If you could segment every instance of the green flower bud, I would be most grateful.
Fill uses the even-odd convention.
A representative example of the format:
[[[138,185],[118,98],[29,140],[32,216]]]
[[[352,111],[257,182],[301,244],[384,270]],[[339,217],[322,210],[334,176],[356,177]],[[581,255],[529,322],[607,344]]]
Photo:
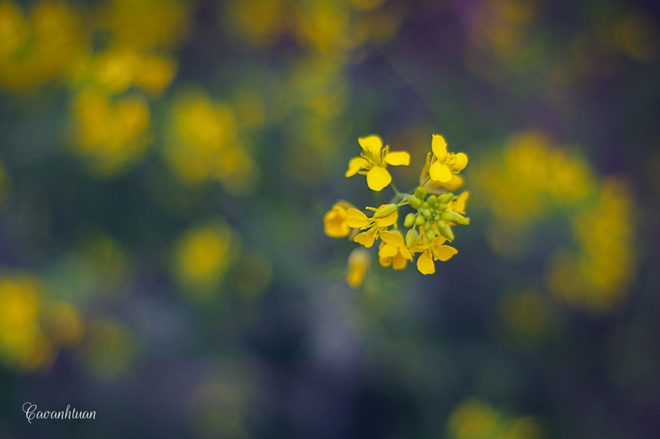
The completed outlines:
[[[404,222],[404,227],[408,227],[406,228],[412,227],[415,221],[415,215],[414,213],[410,213],[406,215]]]
[[[418,198],[415,196],[410,196],[412,197],[408,197],[408,201],[411,207],[415,208],[413,209],[417,209],[422,206],[422,201]]]
[[[431,228],[433,223],[430,221],[426,221],[424,225],[425,230],[427,230]]]
[[[469,223],[469,219],[455,212],[451,211],[444,211],[441,216],[443,220],[453,222],[460,225],[468,225]]]
[[[434,229],[430,228],[424,232],[428,240],[431,241],[436,238],[436,233]]]
[[[428,209],[424,209],[422,213],[425,218],[427,219],[431,218],[432,214],[430,210]]]
[[[440,195],[438,198],[438,202],[446,204],[447,203],[454,197],[454,194],[452,193],[445,193],[447,194]]]
[[[414,195],[421,200],[423,200],[425,197],[427,193],[425,189],[421,187],[417,187],[415,190]]]
[[[431,195],[427,200],[427,202],[431,205],[435,204],[437,201],[437,197],[435,195]]]
[[[416,229],[411,229],[407,232],[405,242],[406,240],[406,247],[409,248],[415,246],[418,240],[419,236],[419,234]]]
[[[374,213],[373,218],[385,218],[396,212],[398,208],[396,204],[388,204],[382,206],[378,208],[378,210]]]
[[[437,214],[433,216],[433,218],[435,222],[437,222],[441,220],[441,215]]]
[[[447,204],[442,203],[438,203],[440,204],[437,204],[437,210],[439,211],[443,211],[447,209]]]
[[[422,215],[418,214],[416,217],[415,221],[415,225],[419,226],[425,223],[425,219]]]
[[[453,241],[454,239],[454,235],[450,227],[443,221],[441,221],[437,223],[438,227],[441,235],[448,239],[449,241]]]

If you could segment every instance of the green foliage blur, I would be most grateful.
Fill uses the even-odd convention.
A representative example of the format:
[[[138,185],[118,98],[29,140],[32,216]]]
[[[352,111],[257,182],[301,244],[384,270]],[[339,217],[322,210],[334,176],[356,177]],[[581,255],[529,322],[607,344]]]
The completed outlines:
[[[449,439],[654,438],[660,430],[660,353],[657,348],[660,281],[660,5],[645,1],[426,0],[0,0],[0,438],[46,437],[51,438],[445,438]],[[434,133],[443,135],[452,149],[470,156],[465,175],[470,226],[455,229],[457,254],[426,277],[411,267],[400,272],[378,265],[377,251],[359,253],[359,282],[346,276],[355,242],[325,236],[322,218],[340,198],[362,208],[387,202],[391,189],[374,195],[361,178],[344,178],[349,159],[361,151],[356,138],[378,133],[393,150],[411,152],[411,166],[390,168],[398,186],[415,188]],[[27,419],[20,407],[31,401],[42,411],[95,410],[95,420]]]

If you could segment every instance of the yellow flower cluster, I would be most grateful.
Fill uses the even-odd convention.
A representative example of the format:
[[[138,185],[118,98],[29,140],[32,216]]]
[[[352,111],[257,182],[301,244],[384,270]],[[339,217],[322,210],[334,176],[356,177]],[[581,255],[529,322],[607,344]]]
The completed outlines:
[[[625,297],[635,270],[634,233],[636,209],[630,189],[622,181],[614,179],[598,179],[585,159],[578,154],[556,146],[543,134],[536,132],[524,132],[511,137],[501,155],[493,157],[479,166],[475,181],[476,189],[485,205],[494,215],[489,236],[492,248],[504,256],[514,256],[524,254],[530,241],[520,237],[528,233],[536,223],[554,213],[563,212],[572,226],[574,242],[570,247],[561,247],[551,256],[546,268],[549,290],[570,305],[598,312],[609,312]]]
[[[572,221],[578,249],[558,252],[549,269],[551,290],[558,296],[570,304],[598,312],[611,311],[621,300],[629,289],[630,283],[635,271],[636,263],[634,248],[633,220],[635,212],[630,188],[620,180],[608,179],[604,183],[594,206],[581,213]]]
[[[195,298],[204,299],[210,294],[224,276],[227,271],[236,251],[238,237],[225,222],[189,229],[177,242],[174,249],[173,271],[180,285]]]
[[[222,102],[213,102],[203,91],[186,91],[180,93],[174,100],[171,107],[169,134],[164,152],[168,161],[179,177],[186,183],[195,184],[211,179],[220,181],[228,192],[237,195],[249,192],[255,183],[257,172],[257,168],[240,138],[235,114],[231,106]]]
[[[388,39],[399,29],[401,22],[401,11],[393,7],[387,7],[384,0],[353,0],[342,2],[323,0],[302,1],[298,0],[230,0],[221,11],[221,19],[231,34],[253,45],[264,46],[272,45],[285,35],[291,36],[301,45],[315,52],[328,53],[353,49],[370,41],[380,42]],[[256,9],[263,13],[255,14]]]
[[[471,398],[464,401],[452,410],[449,416],[447,424],[447,438],[452,439],[483,439],[487,438],[510,439],[541,439],[546,436],[538,421],[532,416],[513,416],[495,408],[487,402],[476,398]]]
[[[465,216],[465,206],[469,195],[467,191],[457,196],[444,189],[449,185],[458,188],[464,182],[457,174],[465,168],[469,158],[463,153],[448,153],[445,139],[439,135],[432,135],[432,155],[430,152],[421,173],[420,184],[412,193],[400,193],[392,186],[394,196],[390,203],[384,204],[377,208],[367,207],[373,213],[370,217],[346,201],[340,199],[324,217],[325,232],[328,236],[338,238],[349,236],[354,241],[369,249],[379,240],[378,258],[381,266],[402,270],[419,253],[416,264],[419,271],[424,274],[435,273],[435,261],[448,261],[458,250],[444,243],[455,240],[452,225],[469,225],[469,219]],[[405,151],[390,151],[389,146],[384,146],[381,138],[375,135],[357,139],[362,149],[361,155],[350,160],[345,177],[350,177],[358,173],[366,176],[368,187],[378,193],[391,184],[392,178],[386,166],[408,166],[411,156]],[[348,283],[353,287],[360,286],[369,265],[369,258],[365,256],[356,257],[354,252],[349,260]],[[409,229],[405,234],[398,230],[399,209],[408,206],[413,210],[404,217],[403,226]]]
[[[512,135],[505,146],[503,154],[492,158],[479,167],[475,183],[483,193],[483,197],[498,218],[506,222],[521,225],[534,221],[554,207],[568,207],[585,198],[590,194],[594,184],[594,178],[586,161],[575,154],[571,154],[564,148],[556,147],[543,133],[532,131]]]
[[[48,83],[68,85],[72,95],[71,104],[73,152],[84,157],[92,173],[103,177],[119,173],[138,160],[154,137],[150,135],[150,110],[147,98],[157,97],[171,84],[178,70],[178,64],[171,52],[180,45],[190,28],[192,2],[177,0],[106,0],[86,9],[72,7],[65,1],[38,0],[26,11],[12,0],[2,0],[0,4],[0,88],[16,94],[33,92]]]
[[[74,346],[80,342],[83,332],[82,319],[76,308],[65,302],[46,300],[41,283],[32,276],[26,274],[8,273],[0,276],[0,362],[19,370],[29,371],[48,366],[53,360],[60,346]]]
[[[140,0],[136,1],[120,0],[106,0],[93,11],[93,27],[90,37],[101,35],[105,44],[96,51],[89,50],[77,76],[72,110],[75,146],[74,151],[86,158],[93,173],[98,176],[108,176],[120,172],[138,160],[152,141],[150,108],[147,98],[158,97],[173,81],[179,67],[171,52],[179,46],[189,30],[191,18],[191,6],[179,0]]]
[[[73,77],[83,61],[86,54],[88,43],[84,40],[81,25],[81,18],[76,11],[63,2],[51,1],[44,1],[33,4],[27,16],[20,6],[11,1],[3,0],[0,4],[0,88],[16,93],[30,91],[48,82],[55,81],[64,81]]]

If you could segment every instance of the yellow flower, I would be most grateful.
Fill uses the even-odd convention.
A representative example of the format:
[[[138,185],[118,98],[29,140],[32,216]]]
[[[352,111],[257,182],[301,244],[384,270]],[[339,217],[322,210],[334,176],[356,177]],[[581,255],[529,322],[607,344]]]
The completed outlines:
[[[379,249],[379,261],[381,265],[385,267],[391,265],[394,270],[401,270],[405,268],[408,260],[412,260],[412,254],[406,246],[402,234],[397,230],[391,231],[383,231],[380,235],[382,242]]]
[[[347,220],[348,217],[347,210],[355,207],[353,205],[343,200],[341,200],[334,204],[332,208],[324,217],[324,229],[327,236],[337,238],[341,238],[349,235],[351,229],[348,225]]]
[[[461,153],[456,154],[447,152],[447,145],[443,136],[434,134],[432,138],[432,145],[433,157],[430,163],[429,174],[431,179],[438,182],[447,184],[455,180],[454,175],[464,169],[468,162],[467,154]]]
[[[465,191],[458,196],[455,200],[449,201],[447,209],[461,214],[465,214],[466,202],[469,197],[469,192]]]
[[[410,161],[410,154],[404,151],[389,152],[389,146],[384,147],[381,138],[375,135],[372,135],[367,137],[359,138],[358,141],[363,150],[360,157],[355,157],[350,160],[348,169],[346,172],[346,177],[350,177],[358,173],[366,175],[369,188],[375,191],[380,191],[388,185],[389,185],[392,179],[390,174],[386,168],[388,164],[394,166],[408,166]]]
[[[348,284],[353,288],[359,287],[363,281],[367,271],[370,266],[370,260],[369,253],[365,250],[361,248],[357,248],[351,252],[348,261],[348,271],[346,279]]]
[[[435,271],[435,266],[434,261],[437,260],[444,262],[448,260],[459,251],[449,245],[443,245],[447,239],[441,236],[438,236],[430,242],[423,232],[418,242],[415,246],[409,250],[413,253],[422,252],[417,261],[417,269],[423,274],[433,274]]]
[[[185,288],[192,287],[191,293],[204,294],[213,290],[223,278],[229,267],[235,254],[238,236],[226,223],[217,223],[188,230],[176,243],[173,269],[178,281]]]
[[[381,205],[378,209],[368,208],[370,210],[376,210],[372,218],[368,218],[364,213],[357,209],[352,208],[347,210],[347,223],[350,228],[357,228],[367,231],[359,233],[355,236],[354,241],[359,243],[368,248],[372,246],[375,240],[379,237],[380,233],[386,230],[390,226],[396,223],[398,216],[397,208],[395,204]]]

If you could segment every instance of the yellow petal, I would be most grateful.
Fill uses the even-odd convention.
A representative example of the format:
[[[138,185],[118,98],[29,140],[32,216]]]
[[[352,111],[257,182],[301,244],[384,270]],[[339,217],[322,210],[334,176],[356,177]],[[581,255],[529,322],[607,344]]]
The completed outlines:
[[[434,187],[441,187],[449,191],[453,191],[459,188],[464,185],[464,180],[458,175],[452,173],[452,179],[448,182],[443,183],[439,182],[432,181]]]
[[[388,185],[389,185],[392,179],[391,176],[387,170],[383,168],[378,166],[374,166],[367,174],[367,183],[370,189],[374,191],[380,191]]]
[[[371,152],[374,156],[379,157],[383,145],[382,141],[380,137],[375,135],[371,135],[366,137],[358,138],[358,142],[365,152]]]
[[[389,258],[394,257],[397,253],[398,252],[397,248],[386,244],[380,248],[378,254],[379,258]],[[381,233],[381,237],[382,239],[382,235]]]
[[[444,237],[440,235],[439,235],[432,241],[431,245],[435,247],[439,247],[447,241],[448,240]]]
[[[443,136],[441,135],[434,134],[432,138],[432,150],[434,154],[437,158],[442,159],[446,156],[447,152],[447,144]]]
[[[369,248],[373,245],[375,238],[374,233],[370,231],[366,232],[364,232],[360,233],[354,237],[354,241],[362,245],[367,248]]]
[[[439,260],[444,262],[448,260],[454,255],[459,252],[454,248],[450,246],[444,245],[435,248],[435,253]]]
[[[460,171],[464,169],[467,165],[468,161],[468,157],[466,154],[462,153],[457,153],[454,159],[454,168],[456,171]]]
[[[389,266],[392,262],[392,258],[391,257],[381,258],[379,256],[379,262],[381,266],[385,267]]]
[[[349,162],[348,169],[345,174],[346,177],[350,177],[354,175],[361,169],[367,169],[370,164],[367,160],[361,157],[353,157]]]
[[[332,210],[327,213],[324,217],[324,229],[326,234],[330,237],[339,238],[347,236],[350,232],[350,229],[346,221],[347,216],[346,210],[336,204]]]
[[[425,275],[429,274],[433,274],[435,271],[435,266],[433,261],[430,256],[428,251],[424,251],[419,257],[417,261],[417,267],[420,272]]]
[[[392,268],[395,270],[401,270],[405,268],[407,264],[407,260],[399,253],[397,253],[394,257],[392,261]]]
[[[385,162],[393,166],[408,166],[410,162],[410,153],[403,151],[398,151],[394,152],[390,152],[384,157]]]
[[[402,257],[408,260],[412,260],[412,255],[410,250],[404,245],[405,246],[400,246],[398,249]]]
[[[348,262],[347,282],[351,287],[356,288],[362,284],[366,273],[370,265],[370,260],[368,252],[358,248],[353,251],[349,257]]]
[[[379,227],[388,227],[396,223],[396,222],[398,218],[398,212],[395,211],[395,212],[388,216],[389,217],[382,218],[375,220],[376,225]]]
[[[461,193],[457,199],[452,205],[452,210],[455,212],[463,214],[465,213],[466,203],[466,202],[469,197],[469,193],[470,192],[466,191],[462,193]]]
[[[384,231],[380,233],[381,240],[387,244],[395,249],[403,245],[404,243],[402,235],[397,230],[396,232],[392,231]]]
[[[357,209],[352,208],[347,210],[347,223],[349,227],[354,228],[363,228],[369,226],[372,222],[364,213]]]
[[[452,178],[452,174],[448,166],[444,164],[440,164],[439,162],[435,162],[430,169],[430,176],[433,180],[445,183],[445,182],[449,182]]]

